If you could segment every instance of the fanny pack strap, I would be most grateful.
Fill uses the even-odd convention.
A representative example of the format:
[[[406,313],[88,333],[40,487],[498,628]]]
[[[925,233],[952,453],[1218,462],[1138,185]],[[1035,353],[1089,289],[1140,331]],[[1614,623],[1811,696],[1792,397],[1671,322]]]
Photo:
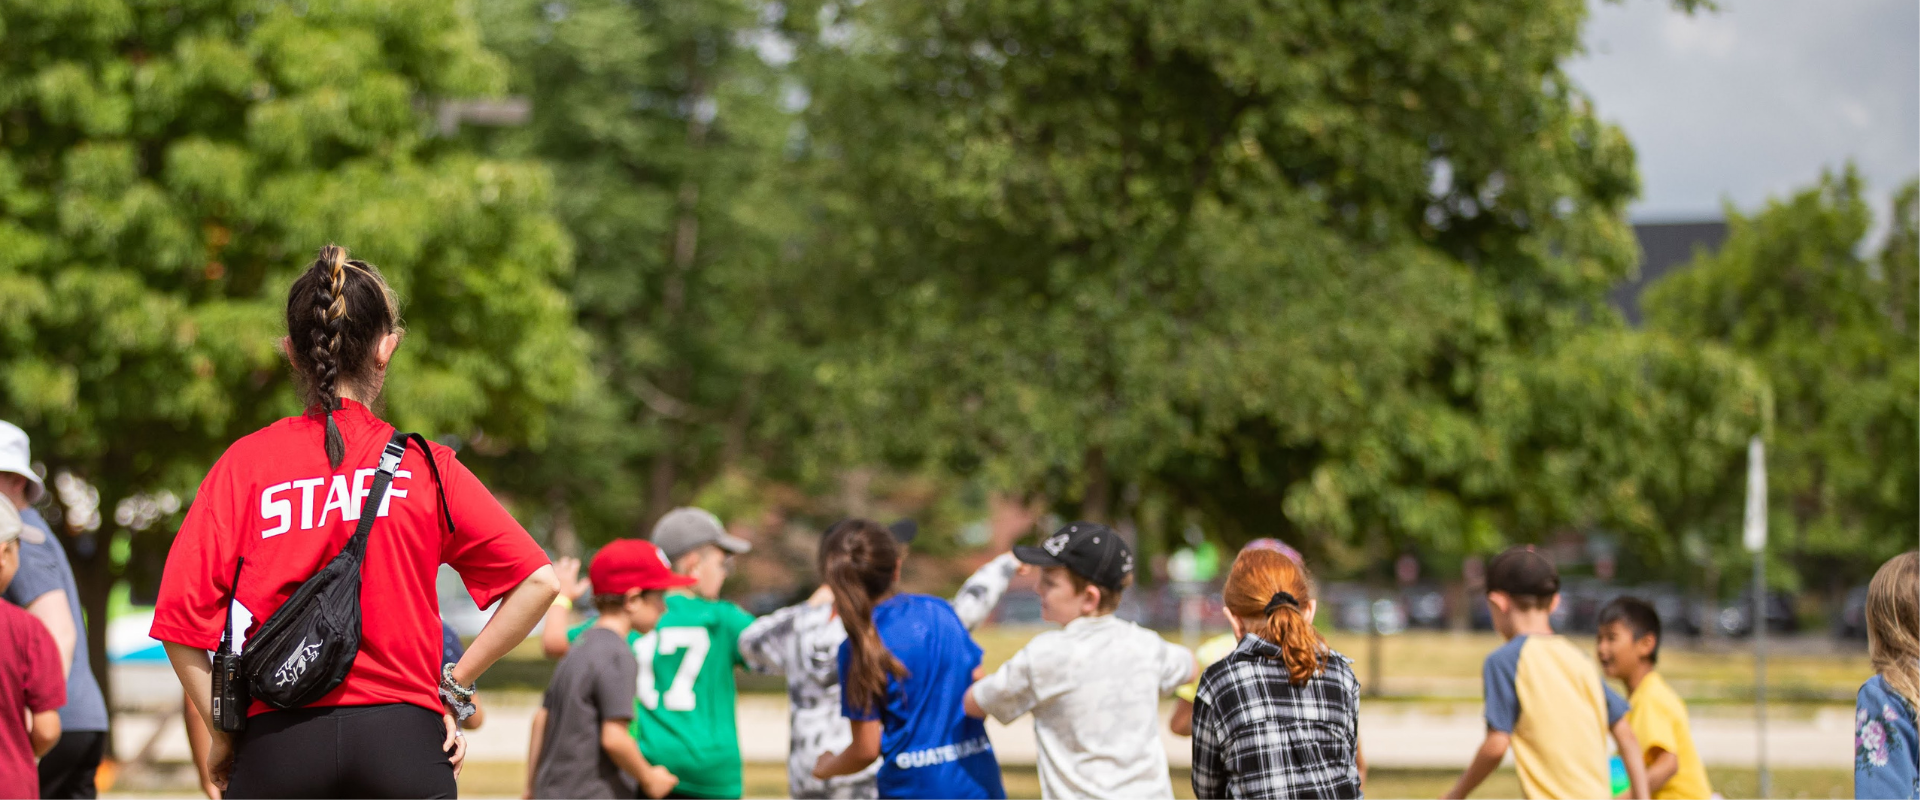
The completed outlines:
[[[410,440],[410,435],[396,431],[385,446],[376,469],[368,497],[362,505],[355,532],[346,544],[344,550],[354,552],[357,557],[363,558],[372,527],[384,502],[385,496]],[[433,461],[429,451],[428,462]]]
[[[411,433],[401,434],[396,432],[395,437],[401,437],[417,445],[424,456],[436,487],[436,492],[444,523],[449,534],[456,531],[445,496],[445,488],[437,464],[428,445],[428,440],[419,433]]]
[[[228,601],[225,611],[225,622],[221,638],[216,653],[223,654],[231,653],[231,647],[233,631],[233,621],[232,604],[237,601],[238,582],[245,559],[243,555],[237,559],[233,582],[230,587],[228,595]]]

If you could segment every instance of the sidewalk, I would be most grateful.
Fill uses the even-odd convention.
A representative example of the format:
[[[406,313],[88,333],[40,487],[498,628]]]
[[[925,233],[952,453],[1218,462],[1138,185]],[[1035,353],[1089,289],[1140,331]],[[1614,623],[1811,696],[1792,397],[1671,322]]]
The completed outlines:
[[[1390,768],[1458,768],[1469,760],[1485,729],[1477,710],[1457,705],[1447,710],[1393,703],[1362,704],[1361,739],[1370,764]],[[1767,744],[1772,766],[1851,769],[1852,763],[1852,708],[1833,706],[1790,718],[1771,719]],[[534,694],[489,697],[486,726],[468,734],[470,760],[519,763],[526,758],[531,720],[538,700]],[[1751,719],[1735,708],[1718,708],[1703,712],[1697,709],[1691,719],[1696,743],[1707,766],[1753,767],[1757,744]],[[788,753],[787,701],[782,695],[748,694],[739,698],[738,715],[743,759],[749,762],[784,762]],[[178,713],[122,712],[116,720],[115,746],[124,758],[134,756],[149,740],[158,725],[168,726],[154,744],[154,758],[161,762],[186,762],[189,753]],[[987,728],[1001,763],[1033,765],[1036,749],[1030,718],[1006,727],[990,719]],[[1160,732],[1172,766],[1183,767],[1191,763],[1188,740],[1166,733],[1165,723],[1173,705],[1162,703]]]

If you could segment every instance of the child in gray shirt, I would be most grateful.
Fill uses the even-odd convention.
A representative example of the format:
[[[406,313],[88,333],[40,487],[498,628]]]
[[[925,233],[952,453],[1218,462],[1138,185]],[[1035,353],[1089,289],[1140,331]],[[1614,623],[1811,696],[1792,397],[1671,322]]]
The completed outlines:
[[[634,715],[639,662],[627,643],[630,636],[651,632],[665,610],[664,589],[693,584],[694,578],[674,574],[664,554],[653,543],[637,540],[615,540],[598,551],[590,567],[594,604],[601,613],[593,626],[581,633],[558,665],[534,719],[528,766],[528,794],[540,798],[633,798],[637,788],[647,798],[664,798],[680,780],[664,768],[648,763],[628,729]]]

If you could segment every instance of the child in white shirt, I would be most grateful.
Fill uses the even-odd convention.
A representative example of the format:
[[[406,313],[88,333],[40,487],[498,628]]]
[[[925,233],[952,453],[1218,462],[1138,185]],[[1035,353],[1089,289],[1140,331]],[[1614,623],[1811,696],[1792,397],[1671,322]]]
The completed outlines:
[[[1043,797],[1173,797],[1167,762],[1158,733],[1158,702],[1198,672],[1191,651],[1162,639],[1157,633],[1113,616],[1123,591],[1132,581],[1133,556],[1119,535],[1103,525],[1078,521],[1059,530],[1039,547],[1014,547],[1015,558],[1043,570],[1040,581],[1043,619],[1065,627],[1036,637],[996,671],[973,685],[964,698],[966,713],[977,718],[990,713],[1004,724],[1032,711],[1038,748],[1038,771]]]

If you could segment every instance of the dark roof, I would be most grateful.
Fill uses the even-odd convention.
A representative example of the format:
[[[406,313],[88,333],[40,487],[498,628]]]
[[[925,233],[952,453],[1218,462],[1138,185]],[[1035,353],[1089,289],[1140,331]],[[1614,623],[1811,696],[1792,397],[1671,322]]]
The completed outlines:
[[[1727,237],[1727,227],[1724,221],[1641,223],[1633,226],[1641,251],[1641,260],[1637,276],[1618,285],[1609,292],[1609,302],[1621,311],[1631,325],[1638,327],[1643,321],[1638,299],[1645,288],[1670,272],[1691,262],[1697,251],[1715,252]]]

